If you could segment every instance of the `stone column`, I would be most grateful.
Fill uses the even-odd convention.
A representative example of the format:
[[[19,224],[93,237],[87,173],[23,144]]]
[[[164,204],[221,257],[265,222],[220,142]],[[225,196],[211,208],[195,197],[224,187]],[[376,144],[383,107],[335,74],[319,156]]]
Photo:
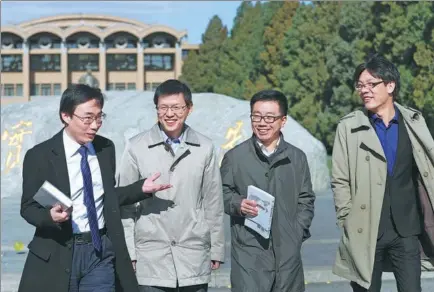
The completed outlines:
[[[104,41],[105,40],[101,40],[99,44],[100,51],[99,54],[99,86],[102,91],[106,91],[107,89],[107,84],[106,59],[106,47]]]
[[[144,84],[145,80],[144,75],[144,56],[142,42],[139,40],[137,43],[137,71],[136,90],[139,91],[143,91],[144,89]]]
[[[175,58],[174,63],[175,75],[175,79],[178,79],[180,76],[182,72],[182,49],[179,42],[177,42],[176,45],[176,52],[174,58]]]
[[[27,40],[23,40],[23,49],[22,60],[23,80],[23,97],[27,98],[27,100],[30,100],[30,64],[29,47],[28,42]]]
[[[62,91],[66,90],[68,86],[69,75],[68,70],[68,54],[65,40],[62,40],[61,45],[61,72],[62,80],[61,85]]]

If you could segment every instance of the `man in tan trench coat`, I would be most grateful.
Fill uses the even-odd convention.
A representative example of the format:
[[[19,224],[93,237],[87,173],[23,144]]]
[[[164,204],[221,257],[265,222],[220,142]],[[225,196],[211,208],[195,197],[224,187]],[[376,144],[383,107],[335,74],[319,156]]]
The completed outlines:
[[[421,282],[420,247],[431,260],[434,258],[434,218],[433,214],[434,190],[434,142],[421,113],[413,109],[402,106],[395,101],[399,91],[400,79],[399,73],[395,66],[383,57],[376,55],[356,68],[354,76],[355,87],[364,104],[364,109],[353,112],[342,118],[338,125],[333,150],[332,188],[334,195],[338,226],[343,230],[333,270],[335,274],[350,280],[353,291],[381,291],[381,275],[390,264],[400,292],[421,292]]]

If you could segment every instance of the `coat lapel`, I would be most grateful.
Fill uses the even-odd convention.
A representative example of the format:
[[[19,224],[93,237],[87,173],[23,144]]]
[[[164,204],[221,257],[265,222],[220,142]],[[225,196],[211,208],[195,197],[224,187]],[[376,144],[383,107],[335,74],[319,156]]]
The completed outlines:
[[[191,154],[190,148],[193,147],[200,147],[200,142],[195,132],[187,125],[185,125],[183,137],[185,138],[181,139],[181,143],[178,148],[174,157],[173,164],[171,165],[171,169],[174,169],[179,162],[186,157]]]
[[[357,120],[357,125],[351,129],[351,133],[355,133],[361,131],[363,132],[363,136],[362,134],[359,147],[370,152],[379,158],[384,162],[386,162],[385,154],[375,130],[369,120],[368,114],[367,114],[366,110],[363,110],[363,115],[360,115]]]
[[[108,190],[113,187],[115,182],[113,181],[114,175],[113,171],[114,172],[116,170],[111,171],[112,167],[110,163],[111,159],[116,159],[111,157],[110,158],[109,151],[104,150],[105,148],[99,140],[95,139],[92,144],[93,144],[97,157],[101,174],[103,184],[104,192]]]
[[[404,159],[404,155],[402,155],[406,150],[407,145],[406,144],[406,140],[409,141],[405,139],[408,134],[406,132],[406,127],[405,127],[403,118],[401,113],[399,113],[398,118],[398,137],[396,153],[395,163],[393,167],[393,173],[397,173],[396,172],[398,166],[401,165],[401,160]]]
[[[416,149],[416,151],[423,150],[427,155],[431,161],[431,163],[434,163],[434,141],[432,136],[430,133],[428,128],[424,122],[422,122],[421,114],[418,112],[409,110],[397,103],[395,103],[403,117],[404,123],[407,129],[407,132],[412,143],[413,149],[417,145],[421,145],[423,149]]]
[[[51,155],[50,162],[52,164],[53,168],[56,178],[56,187],[66,195],[70,198],[70,187],[69,178],[66,160],[66,156],[63,141],[63,130],[58,133],[52,138],[53,146],[51,151]]]

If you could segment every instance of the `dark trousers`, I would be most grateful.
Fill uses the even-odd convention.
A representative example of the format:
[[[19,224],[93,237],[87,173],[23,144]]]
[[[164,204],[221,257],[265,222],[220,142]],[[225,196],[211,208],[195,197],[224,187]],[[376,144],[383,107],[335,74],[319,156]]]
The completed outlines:
[[[112,244],[107,235],[102,235],[102,252],[98,255],[93,246],[92,242],[75,241],[74,245],[72,265],[69,288],[69,292],[115,292],[115,286],[114,255]]]
[[[202,284],[200,285],[189,286],[183,287],[171,288],[152,286],[139,286],[139,291],[142,292],[207,292],[208,290],[208,284]]]
[[[398,292],[421,292],[421,269],[420,246],[418,236],[400,237],[394,229],[387,229],[379,239],[378,239],[376,248],[375,261],[372,276],[371,286],[368,290],[353,282],[351,284],[354,292],[363,292],[367,291],[372,292],[380,292],[381,288],[383,267],[386,257],[390,260],[397,285]]]

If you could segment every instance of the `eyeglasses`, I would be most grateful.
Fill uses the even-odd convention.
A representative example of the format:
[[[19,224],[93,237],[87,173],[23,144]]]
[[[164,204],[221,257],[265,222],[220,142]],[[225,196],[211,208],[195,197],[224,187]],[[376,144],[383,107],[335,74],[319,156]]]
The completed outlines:
[[[374,88],[378,85],[384,82],[385,81],[380,81],[378,82],[373,82],[372,84],[372,82],[364,84],[362,84],[360,83],[355,86],[355,88],[357,91],[361,91],[364,87],[365,88],[369,90],[373,89]]]
[[[180,106],[181,105],[168,106],[162,105],[164,106],[158,106],[156,107],[158,115],[159,114],[164,114],[170,109],[173,113],[178,115],[183,113],[187,106],[188,105]]]
[[[102,114],[95,116],[91,116],[81,117],[75,114],[73,114],[73,115],[81,120],[85,125],[89,125],[93,123],[93,121],[96,121],[97,124],[102,124],[102,121],[105,119],[106,115],[107,114],[103,113]]]
[[[255,115],[251,115],[251,121],[254,122],[261,122],[262,118],[266,123],[273,123],[277,120],[282,118],[282,116],[267,116]]]

